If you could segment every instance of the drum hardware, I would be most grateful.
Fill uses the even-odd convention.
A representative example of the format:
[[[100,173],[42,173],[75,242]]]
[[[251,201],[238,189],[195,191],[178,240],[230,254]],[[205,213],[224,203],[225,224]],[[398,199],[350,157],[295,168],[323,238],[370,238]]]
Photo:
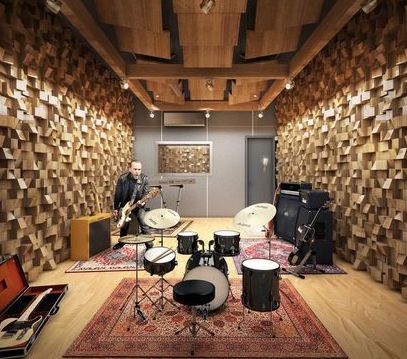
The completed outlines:
[[[129,299],[135,291],[134,312],[134,319],[137,315],[143,322],[147,320],[144,314],[141,309],[140,305],[143,300],[147,298],[153,304],[154,302],[144,289],[139,285],[138,266],[138,245],[146,243],[152,241],[154,241],[154,237],[152,237],[145,235],[133,236],[135,235],[127,235],[119,238],[119,242],[123,242],[121,243],[136,245],[136,260],[135,258],[136,266],[136,280],[135,284],[132,289],[132,290],[127,297],[120,308],[120,310],[123,310],[125,306]],[[142,298],[139,300],[138,292],[139,290],[143,293]]]
[[[145,269],[152,275],[157,274],[161,277],[145,292],[147,293],[154,288],[158,290],[160,294],[159,298],[151,304],[156,307],[156,310],[151,317],[155,320],[158,312],[163,310],[164,306],[167,302],[179,309],[179,307],[171,300],[167,298],[164,294],[167,289],[174,286],[164,278],[165,274],[173,270],[176,264],[175,257],[175,253],[172,248],[162,247],[154,247],[146,251],[144,259]],[[159,252],[158,255],[153,252]],[[168,257],[166,262],[165,259],[166,257]],[[164,282],[166,285],[164,288]]]
[[[174,211],[178,212],[180,203],[181,195],[181,191],[183,188],[184,187],[183,184],[173,184],[169,186],[172,187],[178,187],[178,195],[176,203],[176,210]]]

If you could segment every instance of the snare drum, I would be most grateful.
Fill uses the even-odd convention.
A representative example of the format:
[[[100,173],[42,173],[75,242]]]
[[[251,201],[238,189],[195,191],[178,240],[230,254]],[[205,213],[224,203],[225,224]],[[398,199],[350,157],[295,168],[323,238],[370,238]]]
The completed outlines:
[[[240,253],[240,249],[239,245],[240,241],[240,233],[235,231],[229,230],[223,230],[214,232],[214,238],[215,244],[214,248],[215,252],[220,254],[223,256],[235,256]]]
[[[229,285],[227,277],[219,270],[214,267],[208,266],[200,266],[195,268],[190,271],[184,276],[183,280],[193,280],[191,279],[205,280],[211,283],[215,286],[215,297],[208,305],[208,311],[213,311],[221,308],[226,301],[228,297],[229,291]],[[201,309],[205,309],[202,305],[197,307]]]
[[[175,256],[175,252],[171,249],[166,247],[154,247],[149,249],[145,252],[144,259],[144,269],[152,275],[158,274],[156,275],[163,275],[173,270],[176,264]]]
[[[198,233],[191,231],[183,231],[185,232],[180,232],[177,236],[178,243],[177,250],[179,254],[192,254],[198,251]]]
[[[280,304],[279,283],[279,277],[280,267],[278,263],[267,259],[248,259],[243,261],[241,266],[243,278],[242,287],[242,302],[245,307],[252,310],[262,312],[273,311],[279,308]]]

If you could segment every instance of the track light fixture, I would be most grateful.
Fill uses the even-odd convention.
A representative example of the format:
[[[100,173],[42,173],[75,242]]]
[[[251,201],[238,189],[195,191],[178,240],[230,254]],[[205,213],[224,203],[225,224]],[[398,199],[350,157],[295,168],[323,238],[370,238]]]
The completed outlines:
[[[123,90],[127,90],[129,88],[129,84],[127,80],[121,79],[120,84],[120,85]]]
[[[286,90],[292,90],[290,89],[294,88],[295,84],[294,80],[292,79],[288,79],[285,85]]]
[[[263,118],[264,114],[263,115],[263,111],[260,111],[257,115],[257,116],[259,119]]]
[[[201,5],[200,3],[200,8],[202,12],[206,15],[210,13],[210,12],[216,4],[215,0],[202,0]]]
[[[155,116],[155,115],[154,111],[150,111],[149,117],[153,119]]]
[[[377,0],[368,0],[363,3],[365,4],[362,4],[362,11],[367,14],[368,14],[374,10],[378,4],[380,2]]]
[[[53,13],[54,14],[58,14],[60,10],[62,5],[62,1],[60,0],[45,0],[45,5],[46,9]]]
[[[206,87],[208,91],[212,92],[214,88],[214,81],[211,79],[207,79],[205,84],[205,88]]]
[[[211,115],[210,114],[209,110],[206,110],[205,117],[207,119],[209,119]]]

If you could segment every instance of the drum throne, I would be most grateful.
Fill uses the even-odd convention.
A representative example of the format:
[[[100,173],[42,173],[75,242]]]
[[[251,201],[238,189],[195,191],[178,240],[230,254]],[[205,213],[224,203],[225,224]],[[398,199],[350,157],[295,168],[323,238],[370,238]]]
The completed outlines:
[[[215,297],[215,286],[210,282],[203,280],[185,280],[176,284],[173,288],[173,299],[178,303],[189,306],[191,308],[192,316],[190,320],[186,322],[184,326],[179,330],[175,332],[176,336],[188,328],[192,335],[195,338],[200,328],[213,336],[216,334],[200,323],[196,322],[197,310],[197,306],[204,306],[209,304]],[[192,347],[191,351],[191,355],[194,355],[194,350]]]

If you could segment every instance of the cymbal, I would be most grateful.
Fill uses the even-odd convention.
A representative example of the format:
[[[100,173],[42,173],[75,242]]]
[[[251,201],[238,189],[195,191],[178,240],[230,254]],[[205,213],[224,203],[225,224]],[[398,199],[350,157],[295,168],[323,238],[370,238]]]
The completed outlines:
[[[234,222],[234,226],[245,231],[251,231],[265,225],[272,219],[273,219],[276,213],[276,207],[269,203],[258,203],[245,208],[240,211],[235,215],[233,224]]]
[[[139,234],[141,235],[127,235],[119,238],[118,241],[122,243],[129,244],[142,244],[147,242],[154,241],[155,239],[153,236],[144,234]]]
[[[165,208],[159,208],[146,212],[144,219],[144,221],[149,227],[157,229],[164,229],[172,227],[176,225],[180,221],[180,217],[178,213],[173,210]]]

